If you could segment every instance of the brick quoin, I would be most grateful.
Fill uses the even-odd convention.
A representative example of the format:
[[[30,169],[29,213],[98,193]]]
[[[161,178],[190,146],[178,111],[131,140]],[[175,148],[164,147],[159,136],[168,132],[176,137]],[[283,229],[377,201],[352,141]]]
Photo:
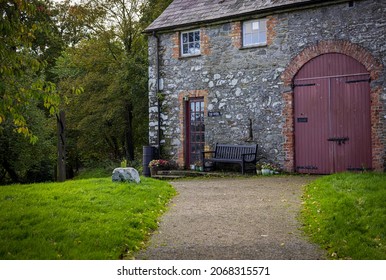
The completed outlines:
[[[274,16],[268,16],[267,19],[267,44],[268,46],[272,45],[273,41],[276,36],[276,33],[275,28],[278,23],[278,19]]]
[[[180,34],[179,32],[175,32],[172,37],[173,46],[172,49],[172,56],[174,59],[178,59],[180,56]]]
[[[382,104],[380,98],[382,91],[382,87],[377,87],[379,88],[372,89],[370,94],[371,102],[371,124],[372,146],[372,159],[373,169],[379,171],[383,171],[383,166],[384,146],[382,143],[381,138],[383,134],[383,125],[381,120],[381,116]]]
[[[237,22],[232,22],[231,25],[231,30],[230,34],[232,41],[233,48],[234,47],[238,49],[242,47],[242,38],[241,22],[239,21]]]
[[[285,92],[283,95],[284,104],[284,108],[282,114],[285,119],[285,124],[283,128],[283,134],[285,138],[285,141],[283,146],[285,155],[284,164],[284,169],[288,172],[294,172],[295,161],[294,158],[294,119],[293,96],[293,92]]]
[[[368,51],[360,46],[347,41],[340,40],[336,41],[324,41],[312,46],[308,47],[291,60],[287,68],[283,73],[281,77],[285,86],[290,86],[295,76],[302,67],[312,59],[320,55],[328,53],[340,53],[351,57],[363,64],[369,73],[372,80],[376,80],[382,72],[383,68],[382,64],[375,59]],[[381,117],[382,105],[380,97],[382,92],[382,88],[372,88],[370,93],[371,101],[371,127],[372,149],[372,163],[374,171],[383,171],[383,164],[385,147],[382,141],[384,133],[382,121]],[[283,93],[283,99],[285,103],[282,114],[285,118],[285,124],[283,128],[283,133],[285,140],[284,146],[285,160],[284,167],[286,171],[293,172],[295,167],[294,157],[295,153],[293,111],[293,91]]]
[[[210,43],[209,36],[206,34],[205,29],[201,29],[200,31],[201,41],[201,55],[205,55],[207,56],[211,54],[210,47]]]

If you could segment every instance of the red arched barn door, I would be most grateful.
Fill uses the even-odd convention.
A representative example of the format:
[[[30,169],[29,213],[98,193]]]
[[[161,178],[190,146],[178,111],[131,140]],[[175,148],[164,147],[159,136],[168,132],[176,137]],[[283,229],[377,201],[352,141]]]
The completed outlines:
[[[326,174],[345,171],[371,169],[371,137],[369,73],[361,63],[354,59],[343,54],[333,53],[327,53],[319,56],[311,60],[301,68],[294,79],[295,155],[296,172],[305,173]]]

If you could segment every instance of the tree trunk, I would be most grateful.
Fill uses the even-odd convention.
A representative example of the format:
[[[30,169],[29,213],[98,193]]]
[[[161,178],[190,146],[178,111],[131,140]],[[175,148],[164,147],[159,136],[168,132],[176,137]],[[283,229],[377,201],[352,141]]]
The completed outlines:
[[[17,183],[20,182],[19,176],[18,176],[16,172],[11,166],[7,160],[4,160],[2,164],[3,167],[10,177],[13,183]]]
[[[126,121],[125,130],[125,137],[126,139],[125,144],[126,156],[128,160],[134,160],[134,148],[133,131],[132,126],[133,116],[132,112],[133,108],[132,104],[128,101],[126,101],[125,112],[125,123]]]
[[[56,115],[57,119],[57,135],[58,139],[57,146],[58,153],[57,164],[57,181],[60,182],[64,182],[66,179],[66,162],[65,141],[65,112],[60,110],[59,114]]]

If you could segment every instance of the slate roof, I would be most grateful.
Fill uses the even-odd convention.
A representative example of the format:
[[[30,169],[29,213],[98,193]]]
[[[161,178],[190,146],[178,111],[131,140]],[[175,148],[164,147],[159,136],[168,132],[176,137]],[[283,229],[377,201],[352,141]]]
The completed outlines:
[[[146,28],[145,32],[150,32],[160,30],[164,30],[196,23],[204,23],[243,15],[247,15],[252,13],[276,10],[280,8],[296,6],[306,4],[321,2],[327,2],[329,1],[311,0],[174,0],[164,12],[151,24]]]

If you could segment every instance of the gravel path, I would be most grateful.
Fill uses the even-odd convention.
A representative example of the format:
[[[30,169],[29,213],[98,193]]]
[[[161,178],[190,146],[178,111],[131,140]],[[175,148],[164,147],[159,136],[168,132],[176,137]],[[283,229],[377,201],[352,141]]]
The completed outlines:
[[[159,229],[152,237],[148,249],[136,254],[136,259],[184,260],[195,259],[263,259],[267,260],[310,259],[323,259],[323,252],[314,245],[307,242],[299,229],[299,223],[296,218],[300,210],[301,202],[302,187],[316,177],[287,176],[272,177],[232,178],[175,181],[171,183],[177,190],[179,194],[172,200],[170,209],[162,218]]]

